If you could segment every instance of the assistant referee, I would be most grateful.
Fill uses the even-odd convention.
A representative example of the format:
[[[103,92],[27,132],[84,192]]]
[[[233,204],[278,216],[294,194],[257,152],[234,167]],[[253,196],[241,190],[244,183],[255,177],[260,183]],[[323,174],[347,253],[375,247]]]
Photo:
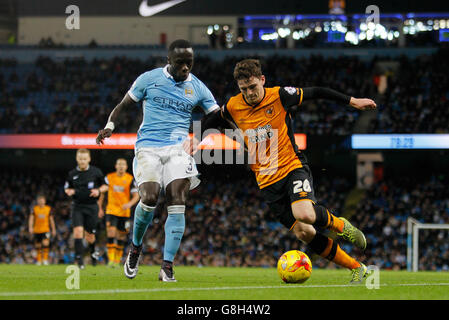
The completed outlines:
[[[82,240],[84,236],[89,245],[92,263],[95,267],[98,258],[98,254],[95,249],[95,241],[96,227],[98,223],[98,217],[102,218],[103,213],[100,209],[98,203],[100,192],[106,192],[109,187],[105,184],[104,175],[100,169],[89,164],[91,160],[89,149],[78,149],[76,155],[77,167],[69,172],[64,188],[66,194],[72,198],[72,208],[71,212],[73,231],[75,245],[75,259],[79,267],[83,270],[84,266],[83,258],[84,248]]]

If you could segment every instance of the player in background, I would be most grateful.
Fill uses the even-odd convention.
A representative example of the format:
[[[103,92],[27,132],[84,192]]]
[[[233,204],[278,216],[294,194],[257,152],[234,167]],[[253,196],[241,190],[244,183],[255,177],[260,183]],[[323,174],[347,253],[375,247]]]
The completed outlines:
[[[99,255],[95,247],[96,238],[95,235],[99,217],[101,218],[104,213],[100,210],[99,201],[100,192],[106,192],[109,187],[105,184],[103,172],[97,167],[90,165],[91,158],[89,149],[77,149],[76,156],[77,167],[69,172],[67,179],[64,186],[65,192],[72,200],[71,217],[72,221],[75,250],[75,259],[80,268],[84,270],[84,263],[83,258],[85,249],[82,240],[83,242],[83,236],[89,245],[90,253],[92,260],[92,265],[96,266]]]
[[[352,271],[352,282],[361,282],[367,271],[367,267],[344,252],[336,242],[316,230],[325,228],[335,232],[344,239],[350,241],[362,250],[366,248],[366,239],[362,232],[353,226],[344,218],[335,216],[325,207],[317,203],[314,193],[312,174],[305,156],[296,146],[291,122],[290,109],[301,105],[303,101],[314,99],[327,99],[362,110],[369,110],[377,107],[372,99],[360,99],[348,96],[328,88],[314,87],[303,88],[293,87],[281,87],[265,88],[265,77],[262,73],[260,62],[254,59],[246,59],[236,64],[233,75],[241,92],[232,98],[219,110],[202,119],[201,132],[196,132],[187,152],[194,153],[203,132],[210,128],[223,127],[227,124],[233,128],[238,129],[242,134],[251,159],[257,159],[250,166],[255,175],[258,185],[271,210],[275,213],[282,224],[294,232],[297,238],[307,244],[315,253]],[[260,155],[265,158],[261,162]]]
[[[189,190],[194,188],[199,184],[198,173],[194,159],[184,151],[183,144],[188,134],[194,106],[200,106],[206,114],[219,109],[214,97],[206,86],[191,73],[194,59],[192,45],[187,40],[177,40],[170,44],[168,51],[168,64],[163,68],[157,68],[139,75],[123,99],[113,110],[104,129],[99,131],[97,138],[97,144],[103,143],[104,139],[110,137],[120,118],[120,113],[143,100],[143,121],[138,131],[133,166],[133,172],[139,188],[140,200],[135,210],[132,244],[124,266],[124,274],[131,279],[137,275],[138,263],[142,248],[142,241],[147,228],[152,222],[161,187],[165,192],[165,196],[168,215],[165,224],[165,239],[163,260],[159,274],[159,281],[176,282],[173,270],[173,262],[180,245],[185,229],[185,204]]]
[[[34,241],[35,247],[37,254],[37,265],[48,265],[49,263],[48,256],[49,258],[50,242],[50,235],[55,238],[56,234],[56,229],[54,219],[51,212],[52,208],[46,204],[46,199],[44,195],[38,195],[36,199],[37,204],[33,207],[31,212],[29,216],[28,225],[29,233],[34,236]]]
[[[116,160],[115,167],[116,171],[112,173],[107,174],[105,181],[109,188],[107,192],[106,219],[107,244],[108,266],[114,267],[120,263],[124,248],[130,228],[130,217],[131,209],[139,200],[139,194],[132,175],[127,172],[128,167],[126,159],[120,158]],[[102,208],[105,197],[105,193],[101,193],[99,203]]]

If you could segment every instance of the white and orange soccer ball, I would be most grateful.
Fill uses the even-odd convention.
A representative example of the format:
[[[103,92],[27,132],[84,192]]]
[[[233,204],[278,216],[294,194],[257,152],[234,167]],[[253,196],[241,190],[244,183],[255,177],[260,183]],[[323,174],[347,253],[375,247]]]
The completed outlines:
[[[277,266],[277,270],[280,277],[284,282],[289,283],[302,283],[306,281],[311,276],[312,270],[312,264],[308,256],[304,253],[300,251],[296,250],[292,250],[286,252],[279,258]]]

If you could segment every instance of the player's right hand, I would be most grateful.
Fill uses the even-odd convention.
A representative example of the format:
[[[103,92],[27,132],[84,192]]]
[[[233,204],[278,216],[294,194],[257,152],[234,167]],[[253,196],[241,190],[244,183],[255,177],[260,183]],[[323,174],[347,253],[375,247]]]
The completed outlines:
[[[75,194],[75,190],[71,188],[67,188],[66,190],[65,188],[65,193],[69,196],[71,196]]]
[[[112,130],[107,128],[105,129],[103,129],[99,130],[98,134],[96,138],[96,143],[99,145],[104,144],[104,140],[105,138],[109,138],[112,134]]]
[[[90,195],[88,196],[93,197],[98,197],[100,194],[100,190],[98,189],[94,189],[96,188],[90,190]]]

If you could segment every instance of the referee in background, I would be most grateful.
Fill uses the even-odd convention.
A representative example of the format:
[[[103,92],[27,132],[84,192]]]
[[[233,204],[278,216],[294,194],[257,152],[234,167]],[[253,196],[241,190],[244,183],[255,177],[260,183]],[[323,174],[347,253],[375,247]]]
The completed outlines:
[[[85,269],[83,260],[84,248],[82,240],[84,236],[89,245],[90,253],[92,260],[92,265],[95,266],[98,259],[98,254],[95,247],[95,237],[98,218],[102,218],[104,214],[98,203],[99,197],[101,192],[106,192],[109,187],[105,184],[104,175],[100,169],[89,164],[91,160],[89,149],[78,149],[76,155],[77,167],[69,172],[67,179],[64,186],[65,192],[68,196],[72,197],[72,207],[71,214],[75,247],[75,258],[76,262],[81,269]]]

